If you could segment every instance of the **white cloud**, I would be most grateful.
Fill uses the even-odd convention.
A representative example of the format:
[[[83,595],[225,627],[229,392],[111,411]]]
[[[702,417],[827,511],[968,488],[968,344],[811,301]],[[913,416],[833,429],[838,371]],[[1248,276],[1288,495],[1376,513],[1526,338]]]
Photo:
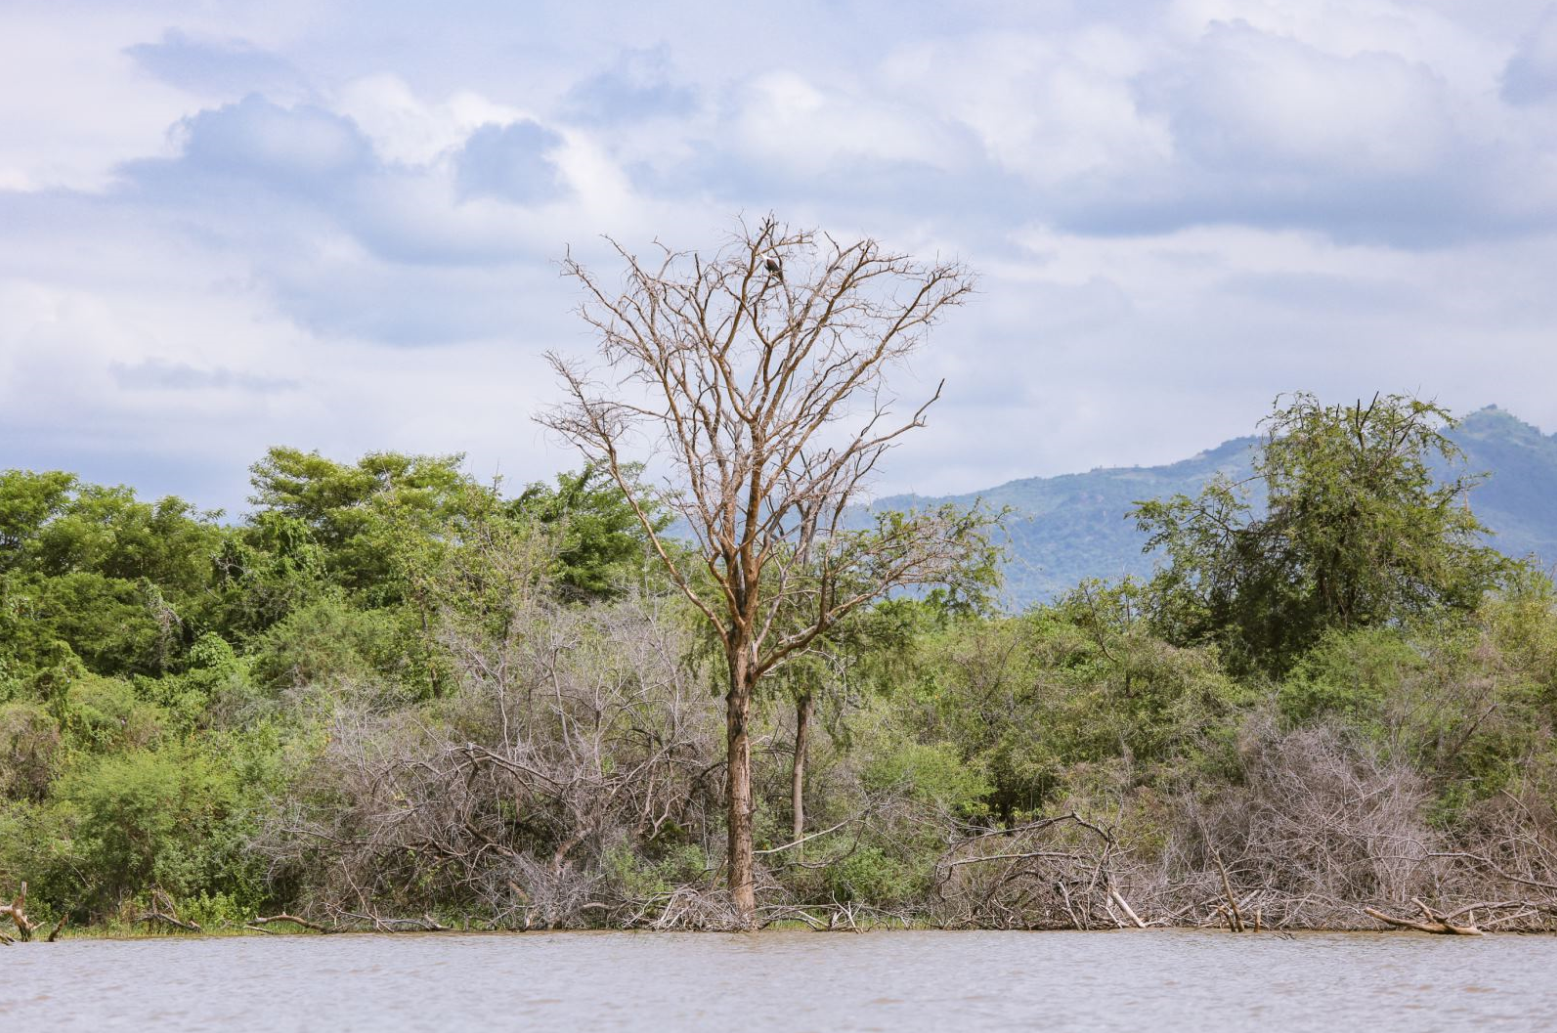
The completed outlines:
[[[909,47],[886,62],[883,79],[888,90],[911,97],[922,110],[942,112],[971,128],[996,164],[1034,183],[1056,186],[1083,176],[1113,175],[1164,161],[1173,147],[1165,122],[1140,111],[1130,79],[1149,65],[1142,44],[1111,30],[1090,30],[1054,39],[1028,35],[979,35]]]
[[[935,167],[955,167],[959,156],[947,147],[947,134],[923,111],[881,95],[862,98],[851,93],[841,84],[820,85],[794,71],[778,71],[760,75],[743,86],[739,110],[733,116],[739,147],[751,160],[796,176],[812,176],[851,162],[913,162]]]
[[[1239,26],[1214,26],[1184,64],[1171,72],[1164,84],[1178,143],[1201,165],[1225,171],[1293,177],[1329,174],[1375,178],[1415,176],[1433,171],[1446,157],[1454,139],[1443,82],[1428,66],[1374,50],[1340,58],[1297,42]]]
[[[1550,329],[1557,316],[1546,273],[1557,261],[1557,134],[1546,84],[1551,16],[1402,0],[1178,0],[1169,4],[984,7],[935,12],[862,2],[732,10],[718,22],[624,7],[587,35],[582,12],[544,5],[525,15],[458,2],[439,10],[292,1],[230,12],[189,4],[112,5],[69,19],[41,4],[7,17],[0,58],[0,425],[15,463],[69,462],[95,477],[138,480],[230,505],[242,499],[244,466],[282,440],[347,456],[374,448],[471,452],[476,469],[528,479],[573,462],[527,422],[554,390],[540,352],[591,347],[554,262],[568,246],[611,276],[601,232],[632,246],[713,244],[736,214],[771,210],[844,233],[869,232],[917,254],[960,255],[982,273],[979,296],[940,328],[902,389],[906,398],[949,383],[929,429],[895,455],[880,490],[967,491],[1016,476],[1176,458],[1250,428],[1278,391],[1309,387],[1336,396],[1418,389],[1463,409],[1493,401],[1557,430]]]
[[[474,130],[487,125],[503,126],[531,116],[521,109],[491,100],[474,91],[459,91],[443,101],[430,102],[418,97],[404,80],[393,74],[381,73],[355,79],[343,85],[334,97],[334,108],[353,120],[372,141],[377,153],[386,161],[410,165],[427,165],[464,142]]]

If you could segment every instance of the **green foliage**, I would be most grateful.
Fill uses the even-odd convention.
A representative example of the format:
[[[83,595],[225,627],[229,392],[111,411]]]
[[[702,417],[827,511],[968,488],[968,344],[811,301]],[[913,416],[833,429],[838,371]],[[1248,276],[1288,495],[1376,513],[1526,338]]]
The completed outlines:
[[[322,596],[294,610],[251,644],[254,678],[272,691],[333,681],[366,685],[375,682],[381,674],[403,674],[403,666],[408,663],[399,615],[391,609],[356,609],[337,593]]]
[[[863,902],[878,906],[889,906],[913,899],[923,888],[923,880],[913,867],[890,855],[880,848],[871,846],[854,852],[827,869],[826,882],[830,898],[839,902]]]
[[[708,858],[696,844],[683,844],[654,857],[645,856],[625,845],[607,851],[602,859],[605,873],[625,897],[642,900],[667,897],[677,886],[702,883],[709,872]]]
[[[586,465],[580,472],[558,474],[555,488],[539,482],[532,484],[507,507],[514,518],[522,522],[533,521],[560,532],[556,548],[555,584],[575,598],[604,598],[619,594],[625,585],[640,579],[646,571],[657,571],[657,564],[647,564],[649,546],[646,529],[627,497],[600,466]],[[656,508],[644,513],[655,533],[666,530],[672,520],[669,515]],[[630,477],[636,477],[641,469],[630,466],[623,471]]]
[[[40,802],[45,799],[61,759],[61,738],[54,717],[42,706],[35,703],[0,703],[0,800],[14,799]]]
[[[1461,454],[1445,432],[1453,422],[1441,406],[1397,395],[1351,406],[1324,407],[1311,395],[1299,394],[1266,421],[1268,436],[1254,466],[1265,492],[1265,514],[1256,516],[1249,501],[1229,481],[1216,480],[1197,497],[1141,502],[1133,513],[1140,527],[1150,533],[1148,548],[1165,548],[1169,563],[1153,581],[1150,605],[1155,624],[1172,642],[1220,644],[1235,669],[1283,673],[1329,630],[1378,626],[1418,617],[1440,609],[1469,613],[1506,574],[1510,563],[1480,540],[1485,530],[1463,501],[1476,478],[1435,479],[1432,461],[1456,461]]]
[[[233,864],[241,848],[241,829],[232,820],[241,795],[234,773],[201,753],[185,749],[165,750],[135,749],[101,758],[68,775],[60,790],[61,801],[75,816],[72,853],[84,889],[101,901],[118,901],[147,887],[158,887],[178,897],[229,887],[244,867]]]
[[[141,749],[154,745],[163,738],[168,716],[161,708],[142,699],[129,681],[90,675],[74,682],[51,703],[58,724],[67,741],[76,749],[99,753]]]
[[[1283,714],[1295,722],[1309,722],[1334,715],[1361,727],[1379,729],[1384,721],[1386,705],[1410,677],[1424,673],[1428,661],[1399,630],[1392,628],[1365,628],[1352,631],[1330,629],[1313,649],[1300,659],[1281,687],[1278,698]]]
[[[864,772],[864,787],[875,792],[897,791],[916,799],[953,812],[976,813],[992,788],[988,780],[976,766],[967,764],[950,743],[931,744],[908,742],[876,754]]]
[[[352,466],[290,448],[273,448],[251,471],[255,495],[251,498],[263,514],[276,514],[306,528],[312,542],[318,546],[332,579],[350,592],[363,594],[373,606],[401,601],[417,591],[418,562],[428,550],[436,551],[443,543],[441,532],[490,510],[496,504],[493,495],[461,471],[462,456],[410,456],[397,453],[371,453]]]

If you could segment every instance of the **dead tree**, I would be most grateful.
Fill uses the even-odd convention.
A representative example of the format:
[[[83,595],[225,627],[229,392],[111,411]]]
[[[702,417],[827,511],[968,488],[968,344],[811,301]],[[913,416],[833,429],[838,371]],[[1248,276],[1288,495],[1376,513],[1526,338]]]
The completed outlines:
[[[30,920],[25,913],[25,907],[27,892],[27,882],[20,883],[19,891],[9,904],[0,904],[0,918],[9,918],[15,926],[21,940],[26,941],[31,940],[33,934],[37,927],[36,923]]]
[[[668,574],[711,626],[727,664],[726,721],[729,888],[744,925],[755,917],[749,717],[759,679],[825,633],[840,617],[897,587],[941,582],[978,539],[976,523],[942,511],[880,521],[874,532],[849,532],[843,519],[882,457],[906,432],[924,425],[924,412],[940,393],[902,415],[894,415],[886,377],[921,346],[930,327],[973,289],[968,271],[956,263],[919,263],[868,238],[847,244],[810,230],[793,230],[769,218],[754,228],[744,223],[724,246],[709,254],[660,248],[646,259],[611,241],[626,270],[620,291],[569,256],[563,270],[584,288],[581,315],[598,334],[602,379],[576,360],[548,356],[571,399],[539,419],[611,473],[634,507]],[[663,503],[682,518],[681,532],[695,539],[696,570],[677,562],[678,548],[655,527],[650,501]],[[665,476],[662,494],[652,500],[628,470],[641,457]],[[782,615],[804,613],[798,624]]]

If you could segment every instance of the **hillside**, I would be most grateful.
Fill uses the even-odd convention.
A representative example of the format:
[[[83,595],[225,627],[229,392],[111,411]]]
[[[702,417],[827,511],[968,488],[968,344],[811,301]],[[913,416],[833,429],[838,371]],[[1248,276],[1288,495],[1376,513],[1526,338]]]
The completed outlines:
[[[1125,516],[1136,501],[1179,493],[1194,494],[1219,471],[1236,479],[1249,476],[1251,450],[1259,440],[1253,436],[1234,439],[1180,462],[1158,467],[1101,468],[1085,473],[1017,480],[984,491],[940,498],[898,496],[880,499],[873,508],[904,508],[947,501],[970,505],[975,499],[1012,508],[1006,588],[1008,603],[1016,608],[1052,597],[1087,577],[1113,578],[1126,574],[1148,575],[1154,558],[1142,554],[1144,537]],[[1476,512],[1495,533],[1494,544],[1507,554],[1524,557],[1533,554],[1546,566],[1557,561],[1557,435],[1547,435],[1493,405],[1468,415],[1451,435],[1466,452],[1468,470],[1488,473],[1488,478],[1471,496]]]

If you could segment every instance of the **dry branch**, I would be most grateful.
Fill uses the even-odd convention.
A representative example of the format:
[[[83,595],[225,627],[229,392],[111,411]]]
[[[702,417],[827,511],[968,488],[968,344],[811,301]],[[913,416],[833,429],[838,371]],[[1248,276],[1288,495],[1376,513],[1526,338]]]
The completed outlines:
[[[1390,916],[1370,907],[1363,907],[1363,912],[1373,918],[1393,927],[1410,929],[1432,934],[1447,935],[1476,936],[1483,935],[1482,931],[1473,925],[1462,926],[1451,924],[1446,917],[1435,912],[1423,902],[1415,897],[1412,901],[1424,915],[1424,922]]]
[[[324,934],[342,932],[339,928],[328,927],[297,916],[283,912],[272,916],[260,916],[247,921],[245,925],[258,928],[266,926],[272,923],[281,922],[289,923]]]
[[[23,881],[15,898],[7,905],[0,906],[0,918],[9,917],[18,931],[19,937],[24,942],[31,940],[33,933],[37,927],[35,923],[28,919],[25,912],[25,907],[27,892],[27,883]]]

